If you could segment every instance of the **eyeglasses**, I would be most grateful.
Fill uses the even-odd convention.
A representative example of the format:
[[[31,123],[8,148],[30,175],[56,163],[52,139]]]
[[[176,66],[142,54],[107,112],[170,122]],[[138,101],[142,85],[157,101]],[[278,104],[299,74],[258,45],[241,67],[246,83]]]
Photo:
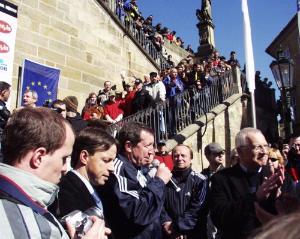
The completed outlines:
[[[266,145],[249,145],[239,146],[240,148],[244,147],[249,148],[255,151],[260,151],[264,150],[269,151],[269,147],[270,148],[268,144],[264,144]]]
[[[61,113],[67,110],[61,108],[55,107],[54,106],[53,110],[60,114]]]

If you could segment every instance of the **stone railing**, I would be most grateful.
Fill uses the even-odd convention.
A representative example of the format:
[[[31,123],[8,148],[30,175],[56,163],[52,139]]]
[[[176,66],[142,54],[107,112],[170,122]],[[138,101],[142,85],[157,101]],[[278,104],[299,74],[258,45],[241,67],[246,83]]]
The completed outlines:
[[[183,93],[179,94],[174,97],[167,100],[163,103],[157,105],[153,108],[151,107],[125,118],[121,121],[115,124],[109,126],[109,130],[112,134],[116,135],[123,125],[127,122],[133,121],[142,123],[149,126],[150,128],[154,129],[156,141],[165,140],[170,139],[186,127],[194,122],[215,107],[234,94],[239,93],[239,86],[236,82],[231,71],[229,71],[219,76],[215,76],[209,85],[200,90],[194,88],[185,90]]]

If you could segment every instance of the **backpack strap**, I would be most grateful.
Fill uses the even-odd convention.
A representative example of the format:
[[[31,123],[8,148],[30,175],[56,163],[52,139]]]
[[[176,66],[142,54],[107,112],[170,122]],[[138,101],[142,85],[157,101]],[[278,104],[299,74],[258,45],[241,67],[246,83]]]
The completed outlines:
[[[21,204],[31,208],[33,211],[41,215],[56,226],[59,230],[61,235],[63,235],[63,233],[58,223],[54,218],[48,211],[32,200],[28,194],[18,185],[9,178],[3,175],[0,175],[0,198],[6,199],[17,204]]]

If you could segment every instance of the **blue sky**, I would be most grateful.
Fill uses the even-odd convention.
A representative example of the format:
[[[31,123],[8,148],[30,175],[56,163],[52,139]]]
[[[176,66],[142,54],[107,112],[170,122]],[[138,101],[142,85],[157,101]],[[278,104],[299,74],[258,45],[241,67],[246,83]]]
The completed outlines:
[[[264,52],[267,47],[282,29],[292,18],[296,12],[296,0],[248,0],[249,11],[251,24],[255,66],[256,70],[260,70],[262,78],[267,77],[273,81],[273,76],[269,67],[272,58]],[[182,37],[185,41],[185,45],[191,44],[195,50],[199,45],[198,29],[196,28],[197,20],[195,13],[196,9],[201,7],[201,0],[137,0],[138,5],[140,10],[145,17],[153,13],[154,18],[154,24],[160,22],[171,29],[176,31],[178,36]],[[220,53],[228,58],[231,50],[236,50],[241,66],[244,62],[243,18],[241,8],[241,0],[211,0],[212,4],[212,9],[213,21],[215,25],[215,35],[216,47]],[[277,88],[274,82],[272,87]]]

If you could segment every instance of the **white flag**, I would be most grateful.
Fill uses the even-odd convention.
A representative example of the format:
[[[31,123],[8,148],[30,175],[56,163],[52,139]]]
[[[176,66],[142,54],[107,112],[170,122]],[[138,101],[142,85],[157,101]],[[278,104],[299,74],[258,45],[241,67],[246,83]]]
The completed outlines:
[[[298,26],[299,36],[300,34],[300,0],[297,0],[297,14],[298,22]]]
[[[297,0],[297,14],[298,28],[298,41],[299,53],[300,51],[300,0]]]
[[[246,71],[246,75],[249,91],[254,93],[255,87],[255,70],[254,63],[253,50],[251,32],[250,20],[249,16],[248,5],[247,0],[242,0],[242,8],[244,24],[244,43],[245,53]]]

